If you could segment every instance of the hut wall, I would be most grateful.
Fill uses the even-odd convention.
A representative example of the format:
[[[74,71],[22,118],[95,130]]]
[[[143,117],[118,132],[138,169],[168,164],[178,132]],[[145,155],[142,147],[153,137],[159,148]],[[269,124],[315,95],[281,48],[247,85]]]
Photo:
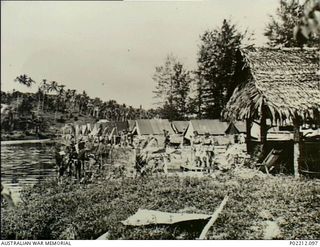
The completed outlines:
[[[320,175],[320,148],[319,141],[301,141],[299,147],[300,147],[299,170],[303,170],[308,171],[315,172],[318,174],[311,174],[303,173],[301,174],[319,177]],[[281,161],[285,162],[286,166],[282,167],[283,170],[279,171],[284,173],[294,175],[293,159],[294,147],[294,143],[291,139],[291,141],[267,141],[266,151],[267,155],[272,149],[283,150],[281,157]],[[252,144],[255,147],[252,149],[256,150],[257,147],[260,148],[261,143],[257,141],[253,141]]]
[[[300,161],[299,159],[300,167],[301,171],[302,169],[302,174],[304,174],[303,171],[308,171],[315,172],[319,173],[319,174],[313,174],[320,178],[320,146],[320,145],[319,141],[307,141],[307,140],[303,142],[302,143],[300,150]]]
[[[294,172],[293,162],[293,158],[294,144],[292,140],[290,141],[268,141],[266,145],[266,155],[268,155],[271,150],[274,149],[279,150],[283,150],[281,155],[280,158],[280,162],[285,164],[286,165],[279,167],[274,171],[292,175]],[[254,140],[251,143],[252,147],[250,155],[253,155],[254,157],[259,156],[259,151],[256,150],[261,150],[261,142]]]

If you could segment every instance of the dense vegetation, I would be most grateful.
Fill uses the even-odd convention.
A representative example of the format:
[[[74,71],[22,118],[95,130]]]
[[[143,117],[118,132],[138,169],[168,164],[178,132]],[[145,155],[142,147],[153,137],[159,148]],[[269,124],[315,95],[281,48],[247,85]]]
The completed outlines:
[[[275,222],[280,229],[277,239],[320,239],[320,185],[319,180],[296,179],[283,176],[269,176],[247,169],[229,171],[225,173],[217,172],[213,176],[192,177],[174,175],[166,177],[123,178],[123,167],[118,167],[101,177],[91,184],[79,184],[69,180],[59,183],[55,179],[42,182],[32,188],[25,189],[22,193],[23,203],[15,208],[9,208],[3,201],[1,208],[1,239],[96,239],[107,231],[110,239],[194,239],[198,237],[203,226],[190,230],[179,225],[169,226],[129,227],[122,225],[121,221],[133,214],[140,208],[171,212],[212,213],[226,194],[231,198],[208,234],[209,239],[263,239],[267,221]],[[16,91],[8,93],[1,92],[1,102],[10,106],[1,117],[2,130],[8,132],[20,130],[26,135],[48,131],[49,127],[79,120],[92,121],[101,118],[117,121],[158,116],[171,119],[184,119],[195,115],[200,118],[218,118],[235,87],[236,53],[247,34],[240,32],[230,21],[224,20],[221,26],[207,31],[200,36],[201,41],[198,56],[198,69],[194,72],[188,71],[181,62],[174,58],[168,58],[163,66],[157,66],[154,78],[157,84],[156,95],[163,99],[161,108],[147,111],[120,104],[113,100],[105,102],[98,98],[91,99],[84,90],[81,94],[55,81],[48,82],[45,78],[39,85],[36,93],[23,93]],[[297,0],[281,0],[276,17],[272,18],[266,29],[265,34],[269,39],[269,46],[296,47],[306,43],[310,46],[319,44],[317,39],[311,34],[302,41],[295,39],[293,30],[303,16],[302,7]],[[15,79],[19,83],[31,88],[36,82],[25,74]],[[191,90],[192,81],[196,86],[196,91]]]
[[[99,98],[90,98],[85,91],[79,92],[73,89],[66,89],[62,83],[45,79],[37,83],[27,75],[21,75],[16,78],[16,82],[30,88],[37,85],[37,93],[23,93],[16,91],[9,93],[1,92],[1,103],[8,104],[12,107],[2,120],[3,129],[8,131],[25,129],[17,123],[29,120],[33,123],[28,125],[37,130],[46,120],[48,113],[53,113],[55,117],[49,118],[48,122],[56,122],[58,118],[62,121],[73,120],[74,116],[96,119],[103,118],[113,121],[124,121],[130,119],[159,117],[174,120],[194,118],[220,118],[222,111],[238,83],[237,51],[241,47],[252,45],[252,34],[240,31],[238,27],[229,20],[223,20],[221,26],[206,30],[200,37],[199,49],[197,59],[197,68],[192,71],[187,69],[179,59],[173,55],[167,56],[163,65],[156,66],[153,78],[155,82],[155,96],[158,100],[156,109],[145,110],[141,108],[137,109],[127,105],[118,103],[114,100],[103,101]],[[316,0],[306,0],[305,8],[298,0],[280,0],[276,15],[272,16],[266,27],[264,35],[269,39],[268,45],[272,47],[283,46],[287,47],[308,46],[319,46],[319,19],[317,15],[320,3]],[[22,116],[32,116],[26,119]]]
[[[162,66],[156,66],[153,78],[156,84],[155,96],[159,101],[159,114],[162,118],[177,119],[184,119],[189,117],[206,118],[221,118],[221,112],[230,98],[234,90],[239,85],[239,72],[242,68],[237,62],[237,51],[241,48],[254,45],[253,36],[247,30],[243,32],[237,25],[233,24],[231,20],[223,20],[221,26],[206,30],[203,34],[200,34],[200,40],[197,61],[197,68],[190,72],[177,58],[172,55],[168,56]],[[279,0],[279,5],[274,16],[270,16],[270,21],[266,26],[264,34],[268,39],[267,45],[271,47],[300,47],[304,46],[315,47],[319,47],[320,41],[320,24],[319,12],[320,4],[319,0],[308,0],[303,4],[297,0]]]
[[[172,120],[180,120],[187,119],[192,112],[192,108],[190,105],[190,89],[192,80],[190,71],[187,71],[183,64],[175,57],[171,55],[168,55],[165,62],[163,66],[157,66],[154,74],[153,79],[156,83],[155,97],[157,98],[159,107],[158,110],[161,117],[166,118]]]
[[[267,24],[264,35],[269,39],[268,45],[272,47],[280,46],[289,47],[302,47],[303,45],[312,46],[319,46],[320,41],[319,30],[319,17],[316,16],[315,12],[319,9],[320,3],[313,0],[309,0],[304,3],[306,4],[301,4],[301,1],[297,0],[280,0],[275,16],[270,16],[270,22]],[[308,26],[298,26],[302,23],[306,22]],[[311,29],[311,24],[314,26]]]
[[[171,119],[185,119],[189,117],[206,118],[212,119],[219,118],[222,110],[231,96],[237,84],[235,78],[237,59],[236,54],[241,45],[249,45],[252,36],[246,32],[240,32],[237,26],[233,24],[230,20],[223,20],[221,27],[217,27],[211,30],[205,31],[200,37],[200,42],[197,62],[199,67],[194,71],[188,71],[182,63],[173,55],[167,56],[165,63],[161,66],[156,66],[153,78],[156,84],[155,96],[159,101],[159,113],[161,117]]]
[[[79,93],[75,90],[65,89],[65,86],[54,81],[50,83],[44,80],[38,86],[38,91],[35,93],[23,93],[18,91],[8,92],[1,91],[1,104],[7,105],[1,115],[1,129],[3,133],[2,139],[26,139],[39,138],[39,134],[44,134],[48,136],[53,134],[66,123],[73,123],[78,121],[89,122],[93,122],[101,118],[113,121],[124,121],[129,119],[146,118],[151,118],[157,115],[155,110],[145,110],[141,108],[137,109],[123,104],[118,104],[115,100],[111,100],[104,102],[99,98],[90,98],[85,91]],[[35,83],[28,75],[21,75],[15,80],[22,84],[31,87]],[[18,130],[22,133],[17,133]],[[11,134],[8,136],[5,134]]]
[[[320,190],[319,180],[307,180],[281,176],[273,177],[249,170],[237,170],[206,177],[191,177],[183,176],[132,178],[115,178],[89,185],[81,185],[69,183],[58,184],[53,180],[40,184],[31,190],[26,190],[23,194],[24,204],[15,209],[9,209],[2,207],[1,216],[1,239],[96,239],[107,231],[110,239],[194,239],[198,237],[203,226],[190,230],[177,225],[173,226],[163,226],[133,227],[125,226],[120,222],[136,212],[139,208],[165,211],[169,212],[212,213],[222,200],[224,196],[228,194],[230,198],[221,214],[209,232],[208,239],[263,239],[266,221],[273,221],[278,224],[281,232],[276,238],[283,239],[320,239],[320,202],[319,198]]]

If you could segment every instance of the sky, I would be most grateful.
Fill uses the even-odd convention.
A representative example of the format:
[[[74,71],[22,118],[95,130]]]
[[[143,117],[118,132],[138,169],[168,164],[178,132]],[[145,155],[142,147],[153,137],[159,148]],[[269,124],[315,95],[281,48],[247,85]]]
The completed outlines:
[[[34,79],[38,84],[44,78],[50,81],[56,81],[80,92],[85,90],[90,97],[99,97],[103,100],[113,99],[120,103],[148,109],[155,106],[152,92],[155,87],[155,83],[152,79],[156,66],[162,65],[168,54],[174,54],[190,70],[195,69],[200,42],[200,35],[206,31],[221,26],[223,19],[230,19],[242,30],[248,28],[250,32],[254,32],[255,44],[260,47],[266,44],[266,38],[262,35],[269,18],[269,14],[274,14],[278,4],[278,0],[214,0],[206,1],[196,0],[194,1],[125,1],[121,2],[111,1],[33,1],[1,1],[1,91],[8,91],[17,90],[25,92],[36,92],[36,86],[30,89],[18,84],[14,80],[18,75],[26,74]]]

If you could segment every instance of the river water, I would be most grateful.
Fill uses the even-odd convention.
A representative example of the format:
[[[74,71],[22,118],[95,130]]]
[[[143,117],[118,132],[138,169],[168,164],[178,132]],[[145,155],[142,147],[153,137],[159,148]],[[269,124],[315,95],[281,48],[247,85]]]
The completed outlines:
[[[1,183],[5,184],[12,192],[19,192],[24,186],[33,185],[38,181],[50,177],[56,176],[56,171],[54,161],[54,145],[51,143],[29,143],[27,144],[23,144],[5,145],[1,144]]]

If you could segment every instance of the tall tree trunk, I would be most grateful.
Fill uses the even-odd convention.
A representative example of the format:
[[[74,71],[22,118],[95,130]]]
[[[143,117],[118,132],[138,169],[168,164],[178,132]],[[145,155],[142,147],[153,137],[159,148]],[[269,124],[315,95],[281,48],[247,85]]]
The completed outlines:
[[[41,105],[41,98],[39,93],[39,97],[37,109],[37,114],[39,117]]]
[[[60,108],[59,106],[62,104],[61,100],[59,95],[57,95],[55,101],[55,107],[54,105],[55,111],[55,121],[57,118],[57,114]]]
[[[45,110],[44,111],[45,101],[45,92],[43,95],[42,108],[43,114]]]

